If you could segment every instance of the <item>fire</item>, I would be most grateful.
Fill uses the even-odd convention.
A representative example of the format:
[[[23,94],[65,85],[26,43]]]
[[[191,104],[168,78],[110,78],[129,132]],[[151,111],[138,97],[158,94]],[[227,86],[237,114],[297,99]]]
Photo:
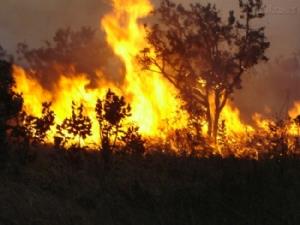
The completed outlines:
[[[87,88],[90,82],[85,74],[79,74],[72,76],[61,75],[59,81],[55,86],[52,92],[46,90],[36,81],[29,76],[22,68],[15,66],[14,69],[14,76],[16,80],[16,91],[23,93],[24,105],[24,110],[29,114],[36,116],[40,116],[41,114],[43,102],[52,102],[52,109],[54,110],[56,117],[55,124],[61,124],[65,118],[70,116],[72,112],[71,106],[73,101],[78,104],[82,103],[85,107],[85,114],[89,116],[93,122],[92,131],[92,136],[87,138],[85,144],[99,143],[99,130],[96,118],[95,109],[96,102],[98,98],[101,98],[105,95],[106,89],[91,89]],[[111,88],[117,93],[121,92],[116,87],[104,81],[99,81],[99,86],[104,86],[108,88]],[[53,142],[56,131],[54,126],[47,138],[49,142]]]
[[[26,74],[25,70],[20,67],[16,66],[14,66],[14,77],[16,81],[16,91],[22,93],[24,101],[24,110],[28,113],[36,116],[40,116],[42,110],[42,106],[41,103],[46,101],[50,101],[51,99],[51,93],[43,89],[43,87],[35,80]]]
[[[132,110],[132,115],[131,119],[139,128],[141,134],[148,137],[166,137],[169,131],[184,127],[187,123],[187,114],[181,110],[181,101],[177,98],[178,94],[176,89],[165,79],[161,75],[149,72],[142,71],[137,62],[136,57],[140,50],[146,45],[145,38],[146,33],[143,26],[139,24],[138,20],[147,16],[153,8],[149,0],[133,0],[129,3],[124,0],[113,0],[113,11],[104,17],[101,22],[103,28],[107,36],[107,41],[114,51],[116,55],[120,57],[125,66],[126,70],[125,82],[121,87],[103,80],[99,80],[97,87],[92,89],[88,88],[90,81],[87,74],[61,74],[60,79],[51,92],[47,91],[40,85],[38,81],[28,75],[22,68],[15,66],[14,71],[14,75],[17,84],[16,91],[23,93],[24,103],[24,110],[28,113],[35,116],[40,116],[42,108],[42,102],[52,102],[52,108],[56,115],[56,124],[60,124],[67,117],[71,116],[71,109],[72,101],[78,104],[83,104],[87,115],[91,118],[93,124],[92,131],[92,136],[87,139],[85,144],[99,143],[99,128],[96,118],[95,107],[97,99],[103,97],[109,88],[119,95],[123,95],[131,106]],[[55,133],[55,127],[47,139],[53,140]]]
[[[289,116],[294,119],[298,117],[299,115],[300,117],[300,101],[296,102],[295,102],[293,107],[289,112]],[[291,124],[289,131],[292,135],[297,136],[298,136],[299,139],[300,137],[300,128],[299,124],[296,123],[298,122],[293,122],[295,123]]]
[[[74,69],[68,67],[69,74],[62,73],[58,82],[54,84],[52,90],[47,90],[33,77],[20,67],[14,65],[14,75],[16,82],[15,91],[23,94],[24,102],[24,110],[29,114],[40,117],[43,102],[52,102],[52,108],[56,116],[55,125],[63,123],[64,119],[71,116],[72,112],[71,106],[73,101],[77,104],[84,104],[85,114],[92,120],[92,135],[85,140],[85,145],[91,146],[100,142],[99,128],[96,116],[95,107],[98,98],[103,99],[108,89],[112,89],[116,94],[124,96],[127,102],[131,105],[132,115],[128,123],[137,125],[141,134],[145,137],[165,139],[176,130],[188,128],[188,113],[182,109],[182,103],[180,99],[178,90],[160,74],[154,72],[142,70],[137,61],[136,56],[147,46],[145,29],[139,20],[147,17],[153,8],[149,0],[113,0],[112,4],[113,8],[101,21],[101,26],[106,35],[106,40],[116,54],[123,62],[126,69],[124,83],[118,84],[109,82],[101,71],[96,71],[99,78],[96,85],[91,88],[91,81],[88,74],[77,74]],[[256,149],[252,149],[246,146],[248,135],[256,134],[260,131],[268,132],[272,121],[258,114],[253,115],[254,127],[242,122],[239,109],[229,102],[225,107],[220,117],[220,122],[225,121],[224,126],[227,137],[217,148],[221,154],[227,154],[230,149],[234,151],[236,156],[252,154],[255,159],[258,153]],[[286,125],[289,135],[293,137],[299,136],[299,127],[294,121]],[[289,112],[290,117],[294,119],[300,114],[300,102],[297,102]],[[56,126],[54,126],[46,139],[52,144],[56,133]],[[203,131],[208,129],[204,123]],[[155,53],[150,49],[151,54],[155,57]],[[229,144],[230,148],[225,147]]]
[[[146,34],[143,26],[138,23],[138,20],[147,16],[152,11],[153,7],[149,0],[130,0],[129,2],[124,0],[113,0],[113,11],[102,19],[101,23],[107,35],[107,41],[112,47],[114,51],[124,62],[126,69],[126,80],[123,89],[126,96],[130,96],[132,108],[133,120],[139,125],[141,133],[152,136],[161,136],[166,133],[161,131],[167,129],[170,125],[173,128],[182,128],[187,124],[186,119],[187,117],[184,113],[178,114],[178,110],[180,109],[181,103],[176,97],[178,94],[176,89],[166,80],[159,74],[141,70],[136,60],[136,55],[147,45],[145,40]]]
[[[258,129],[264,130],[268,130],[269,128],[269,126],[272,121],[268,119],[264,118],[263,117],[261,114],[257,113],[255,113],[252,117],[253,120]]]
[[[234,107],[232,103],[230,103],[225,106],[220,118],[221,122],[223,119],[226,123],[226,128],[228,129],[229,135],[240,134],[242,134],[246,132],[250,132],[254,131],[254,128],[251,126],[243,123],[240,117],[240,112],[238,108]]]
[[[289,115],[291,118],[295,118],[300,115],[300,101],[296,102],[295,101],[293,108],[289,111]]]

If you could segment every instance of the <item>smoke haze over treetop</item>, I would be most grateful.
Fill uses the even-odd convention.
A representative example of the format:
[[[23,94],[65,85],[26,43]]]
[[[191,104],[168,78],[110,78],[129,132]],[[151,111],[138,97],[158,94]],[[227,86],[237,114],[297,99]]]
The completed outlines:
[[[41,1],[37,0],[5,0],[1,1],[0,16],[0,43],[8,49],[13,50],[17,42],[24,41],[31,45],[39,46],[42,40],[47,40],[51,38],[53,34],[58,28],[71,26],[75,28],[83,25],[95,28],[99,27],[99,20],[110,7],[110,2],[107,0],[88,0],[84,1],[78,0],[45,0]],[[265,0],[267,17],[265,19],[265,23],[272,45],[271,52],[277,55],[292,52],[295,48],[299,49],[300,32],[298,28],[300,27],[300,2],[297,0],[288,0],[284,1],[278,0]],[[220,0],[206,1],[208,0],[199,2],[209,2],[216,3],[219,9],[227,11],[231,9],[236,9],[238,5],[238,0]],[[159,0],[154,0],[154,4],[159,4]],[[194,1],[183,1],[186,4]]]

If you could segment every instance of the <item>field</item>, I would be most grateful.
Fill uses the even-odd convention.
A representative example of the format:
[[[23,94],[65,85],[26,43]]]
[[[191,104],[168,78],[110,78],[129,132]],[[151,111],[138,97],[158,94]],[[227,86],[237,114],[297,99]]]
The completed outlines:
[[[75,151],[63,151],[52,149],[33,150],[25,157],[19,152],[10,152],[9,159],[1,163],[0,177],[0,225],[44,225],[61,224],[68,225],[117,224],[124,225],[128,224],[151,225],[159,224],[164,225],[171,224],[239,225],[283,225],[288,224],[295,225],[300,223],[300,159],[293,157],[277,158],[258,161],[229,158],[225,159],[217,158],[202,159],[155,152],[142,156],[135,156],[123,154],[114,154],[109,162],[104,162],[99,152]]]

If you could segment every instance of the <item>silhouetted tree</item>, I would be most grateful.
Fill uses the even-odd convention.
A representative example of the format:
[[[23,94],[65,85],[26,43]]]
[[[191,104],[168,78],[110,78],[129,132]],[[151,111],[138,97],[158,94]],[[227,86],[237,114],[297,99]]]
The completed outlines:
[[[92,135],[91,131],[92,125],[91,119],[87,116],[85,116],[83,110],[84,110],[83,105],[84,104],[81,104],[77,107],[73,101],[72,104],[72,115],[70,118],[66,118],[63,122],[62,124],[57,126],[57,131],[58,135],[62,138],[61,141],[67,141],[71,139],[73,137],[78,137],[78,147],[81,148],[81,139],[85,140],[87,137]],[[71,135],[71,138],[70,136],[68,137],[67,135]]]
[[[124,149],[127,152],[136,155],[142,155],[145,151],[145,147],[144,145],[145,143],[138,131],[138,128],[136,127],[130,127],[125,134],[121,139],[124,143],[125,144]]]
[[[127,117],[131,115],[130,112],[131,110],[130,105],[126,104],[124,97],[119,97],[113,92],[109,89],[106,95],[105,100],[98,99],[96,106],[96,110],[97,118],[99,124],[100,132],[101,148],[104,155],[104,158],[108,158],[110,153],[112,149],[115,145],[120,133],[125,133],[124,127],[122,121]]]
[[[192,116],[203,117],[208,121],[208,134],[216,140],[217,133],[220,115],[229,98],[231,97],[235,90],[241,88],[242,76],[249,69],[262,60],[266,60],[265,51],[269,46],[264,33],[264,27],[255,27],[258,21],[255,20],[264,17],[262,0],[239,0],[241,12],[240,19],[236,19],[234,12],[230,11],[227,21],[223,21],[219,12],[214,5],[209,4],[205,5],[197,3],[190,5],[189,9],[184,8],[181,4],[177,5],[168,0],[162,0],[160,7],[154,11],[155,18],[158,22],[147,29],[148,34],[147,39],[149,45],[143,50],[138,58],[144,68],[150,70],[160,73],[172,83],[177,88],[181,91],[181,95],[186,103],[186,107]]]
[[[219,125],[217,141],[218,146],[216,147],[220,148],[221,153],[225,154],[224,153],[224,152],[229,153],[227,152],[231,149],[230,148],[228,141],[228,137],[226,125],[226,121],[224,120],[223,119],[220,125]]]
[[[11,120],[17,117],[18,113],[22,110],[23,101],[22,96],[13,91],[13,87],[15,83],[12,73],[12,64],[5,61],[0,61],[0,117],[0,143],[1,147],[0,154],[6,151],[7,137],[7,132],[13,128],[13,124],[10,123]]]
[[[124,128],[122,123],[125,118],[131,115],[130,112],[131,110],[130,105],[126,104],[124,97],[119,97],[113,92],[109,89],[107,93],[104,101],[98,100],[96,106],[97,119],[99,123],[100,129],[100,139],[102,140],[107,137],[112,144],[115,145],[117,139],[120,132],[124,132]]]
[[[44,102],[42,105],[42,116],[40,117],[29,115],[25,112],[20,113],[19,128],[19,136],[23,136],[23,138],[28,139],[28,143],[36,145],[37,144],[43,144],[45,143],[45,139],[52,126],[54,125],[55,115],[53,110],[51,110],[51,101],[50,103]]]

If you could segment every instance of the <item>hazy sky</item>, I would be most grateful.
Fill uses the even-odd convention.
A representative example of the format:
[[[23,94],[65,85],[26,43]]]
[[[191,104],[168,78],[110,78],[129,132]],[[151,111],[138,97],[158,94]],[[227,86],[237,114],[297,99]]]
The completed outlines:
[[[59,28],[68,26],[75,27],[86,25],[95,27],[99,26],[99,20],[104,13],[110,8],[110,0],[16,0],[1,0],[0,15],[0,44],[9,49],[13,49],[16,43],[21,41],[25,41],[31,45],[39,45],[42,40],[50,39],[55,31]],[[276,55],[290,53],[300,48],[300,0],[265,0],[267,15],[264,23],[267,28],[268,35],[272,43],[271,53]],[[222,10],[227,10],[236,8],[238,4],[238,0],[212,0],[208,2],[216,2],[218,7]],[[182,0],[181,2],[185,3],[194,2],[190,0],[186,1]],[[159,0],[153,0],[156,5]],[[201,3],[209,0],[200,0]]]
[[[268,54],[273,61],[281,55],[289,56],[276,66],[274,62],[270,64],[271,69],[266,72],[261,72],[257,78],[254,76],[248,77],[243,89],[237,94],[235,103],[240,109],[243,115],[250,116],[254,111],[263,113],[266,108],[272,108],[276,113],[286,100],[287,92],[291,103],[295,100],[300,100],[300,89],[298,88],[300,81],[300,66],[299,62],[295,64],[292,56],[294,52],[299,52],[300,48],[300,0],[265,0],[266,8],[266,16],[263,23],[266,27],[267,34],[271,43],[271,47]],[[40,46],[43,40],[47,40],[51,39],[58,28],[70,27],[77,28],[84,25],[96,28],[100,26],[100,19],[110,8],[110,0],[1,0],[0,15],[0,45],[12,52],[18,42],[25,42],[31,46]],[[238,8],[238,0],[200,0],[200,2],[215,2],[220,11],[225,12],[229,10]],[[187,4],[194,1],[190,0],[187,1],[181,0],[182,3]],[[154,4],[158,4],[159,0],[153,0]]]

